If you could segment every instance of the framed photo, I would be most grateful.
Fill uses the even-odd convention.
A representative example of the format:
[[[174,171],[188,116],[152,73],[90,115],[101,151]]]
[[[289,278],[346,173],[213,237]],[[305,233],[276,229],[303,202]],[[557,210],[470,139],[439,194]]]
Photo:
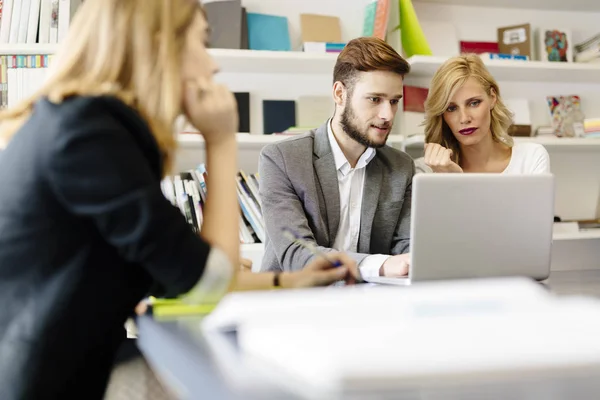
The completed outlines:
[[[539,34],[540,56],[540,61],[553,62],[573,62],[573,44],[571,39],[572,35],[570,30],[557,28],[540,28]]]

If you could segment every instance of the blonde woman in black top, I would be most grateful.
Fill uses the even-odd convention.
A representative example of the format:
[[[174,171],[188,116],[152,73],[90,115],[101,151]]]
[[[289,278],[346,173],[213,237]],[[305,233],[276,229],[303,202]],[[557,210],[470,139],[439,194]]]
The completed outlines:
[[[239,273],[239,217],[235,183],[237,151],[234,133],[238,122],[232,93],[212,80],[217,68],[206,49],[207,24],[198,0],[85,0],[77,12],[44,85],[34,95],[0,115],[0,136],[4,149],[0,155],[0,381],[0,399],[79,398],[102,399],[116,350],[124,339],[123,322],[154,284],[160,285],[167,296],[183,295],[188,302],[216,302],[229,290],[270,288],[274,274]],[[195,235],[177,209],[162,196],[160,179],[171,171],[176,145],[172,129],[175,119],[182,114],[201,132],[207,144],[208,194],[201,236]],[[343,278],[352,279],[356,266],[343,255],[335,255],[345,266],[331,270],[327,261],[317,261],[305,272],[279,276],[282,287],[328,284]]]

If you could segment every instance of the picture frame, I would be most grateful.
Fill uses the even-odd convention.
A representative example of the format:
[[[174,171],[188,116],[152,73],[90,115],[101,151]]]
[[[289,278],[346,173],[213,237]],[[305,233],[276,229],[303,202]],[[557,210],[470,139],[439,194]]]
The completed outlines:
[[[539,30],[539,47],[540,61],[549,62],[573,62],[573,51],[572,32],[568,29],[549,27],[541,27]]]

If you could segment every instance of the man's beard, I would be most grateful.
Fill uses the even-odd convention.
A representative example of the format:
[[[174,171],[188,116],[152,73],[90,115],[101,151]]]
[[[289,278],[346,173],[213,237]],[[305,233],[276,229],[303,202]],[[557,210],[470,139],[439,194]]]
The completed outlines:
[[[352,109],[347,102],[345,106],[340,119],[340,125],[347,135],[358,143],[367,147],[378,148],[384,147],[387,140],[388,134],[383,142],[374,142],[368,137],[368,133],[364,133],[356,126],[354,122],[356,118]],[[391,128],[391,124],[385,127]]]

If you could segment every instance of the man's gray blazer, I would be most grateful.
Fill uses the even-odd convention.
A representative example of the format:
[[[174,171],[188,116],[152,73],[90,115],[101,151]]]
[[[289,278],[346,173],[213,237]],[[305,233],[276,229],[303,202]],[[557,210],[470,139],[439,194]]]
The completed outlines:
[[[334,243],[340,219],[340,202],[336,167],[325,124],[305,134],[267,146],[261,151],[259,165],[259,188],[266,231],[266,242],[261,271],[293,271],[301,269],[315,257],[310,251],[284,237],[281,233],[282,228],[289,228],[305,239],[314,242],[322,252],[334,251],[331,247]],[[359,264],[368,254],[401,254],[409,251],[412,178],[415,172],[414,162],[406,153],[388,146],[376,149],[376,154],[366,167],[361,214],[361,222],[357,253],[349,253]]]

